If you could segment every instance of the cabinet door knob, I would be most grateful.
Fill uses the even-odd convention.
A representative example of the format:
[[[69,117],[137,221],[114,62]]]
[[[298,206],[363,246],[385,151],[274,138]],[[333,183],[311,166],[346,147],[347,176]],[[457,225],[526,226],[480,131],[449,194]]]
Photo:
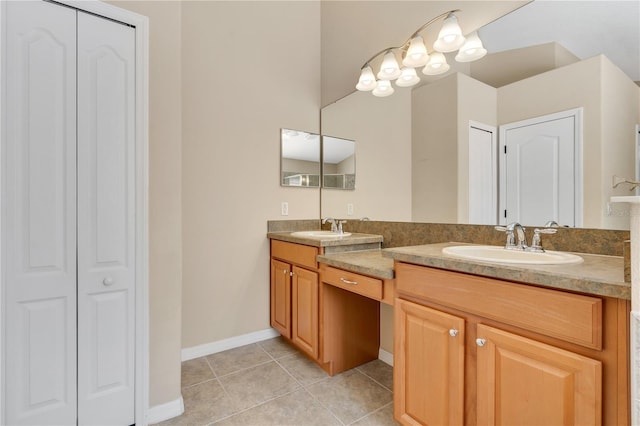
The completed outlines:
[[[449,333],[451,337],[456,337],[458,335],[459,331],[455,329],[451,329],[450,328]]]
[[[476,340],[476,344],[481,347],[485,346],[486,342],[486,339],[478,338]]]
[[[116,281],[110,276],[108,276],[103,279],[103,285],[107,286],[111,286]]]

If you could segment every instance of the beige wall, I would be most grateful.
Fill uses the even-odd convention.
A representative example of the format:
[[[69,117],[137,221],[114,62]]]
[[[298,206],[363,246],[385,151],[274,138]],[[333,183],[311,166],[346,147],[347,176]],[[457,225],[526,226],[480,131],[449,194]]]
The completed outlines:
[[[392,96],[384,98],[376,98],[369,92],[356,92],[322,109],[322,126],[324,134],[347,139],[355,140],[356,176],[356,191],[322,189],[322,217],[347,218],[347,203],[354,204],[354,220],[365,216],[375,220],[411,221],[411,170],[407,166],[411,161],[411,90],[398,88]],[[348,223],[344,228],[348,230]]]
[[[188,348],[269,328],[269,247],[266,235],[266,221],[270,219],[306,219],[319,217],[319,190],[303,188],[284,188],[279,186],[280,127],[319,133],[320,83],[320,7],[318,2],[259,2],[185,1],[182,8],[183,122],[183,181],[183,293],[182,348]],[[281,201],[289,202],[289,217],[280,216]]]
[[[150,407],[180,398],[181,346],[181,284],[182,280],[181,205],[181,71],[180,54],[181,48],[180,19],[181,9],[179,1],[109,1],[114,5],[149,17],[149,224],[149,355]]]
[[[458,136],[457,115],[457,96],[458,74],[452,74],[430,84],[413,90],[412,103],[412,155],[411,159],[412,175],[412,211],[411,220],[421,222],[457,223],[458,153],[457,140]]]

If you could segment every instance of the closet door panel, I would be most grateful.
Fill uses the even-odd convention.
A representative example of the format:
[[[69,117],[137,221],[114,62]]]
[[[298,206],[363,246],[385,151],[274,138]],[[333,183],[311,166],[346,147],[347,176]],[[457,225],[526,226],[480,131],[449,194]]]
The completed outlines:
[[[76,420],[76,110],[76,11],[46,2],[6,2],[5,17],[7,60],[5,64],[6,91],[4,119],[6,133],[2,147],[2,187],[3,283],[4,291],[3,310],[5,325],[5,368],[4,372],[5,420],[7,424],[74,424]]]
[[[79,12],[78,17],[78,324],[78,418],[80,424],[134,424],[134,316],[135,276],[134,134],[135,54],[135,29],[121,24]]]

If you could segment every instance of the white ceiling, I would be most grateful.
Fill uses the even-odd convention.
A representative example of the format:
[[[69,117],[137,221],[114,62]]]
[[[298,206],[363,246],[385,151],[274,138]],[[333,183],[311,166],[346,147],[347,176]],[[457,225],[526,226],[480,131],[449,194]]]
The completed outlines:
[[[401,44],[422,24],[446,10],[461,9],[457,14],[464,34],[479,29],[480,35],[489,53],[556,41],[582,59],[603,53],[635,81],[640,81],[640,0],[615,1],[609,0],[579,0],[491,1],[433,1],[427,0],[405,1],[347,1],[325,0],[322,4],[322,59],[322,104],[327,105],[353,92],[363,63],[373,54],[384,48]],[[422,33],[426,41],[434,39],[440,24],[430,27]],[[464,64],[452,64],[452,69],[464,72]]]
[[[582,60],[601,54],[605,55],[634,81],[640,81],[640,1],[635,0],[619,1],[579,1],[537,0],[480,29],[479,33],[485,47],[491,53],[556,41]]]

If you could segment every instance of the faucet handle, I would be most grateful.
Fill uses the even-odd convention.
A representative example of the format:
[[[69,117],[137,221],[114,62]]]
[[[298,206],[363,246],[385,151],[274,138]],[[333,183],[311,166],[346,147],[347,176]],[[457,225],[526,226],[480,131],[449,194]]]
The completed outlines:
[[[534,228],[534,234],[531,245],[528,249],[528,251],[539,252],[543,252],[545,251],[542,246],[540,234],[553,234],[557,233],[557,228]]]
[[[498,225],[499,226],[494,226],[494,229],[498,231],[505,232],[506,234],[506,239],[505,248],[508,249],[513,249],[517,247],[515,241],[515,235],[513,230],[507,227]]]

